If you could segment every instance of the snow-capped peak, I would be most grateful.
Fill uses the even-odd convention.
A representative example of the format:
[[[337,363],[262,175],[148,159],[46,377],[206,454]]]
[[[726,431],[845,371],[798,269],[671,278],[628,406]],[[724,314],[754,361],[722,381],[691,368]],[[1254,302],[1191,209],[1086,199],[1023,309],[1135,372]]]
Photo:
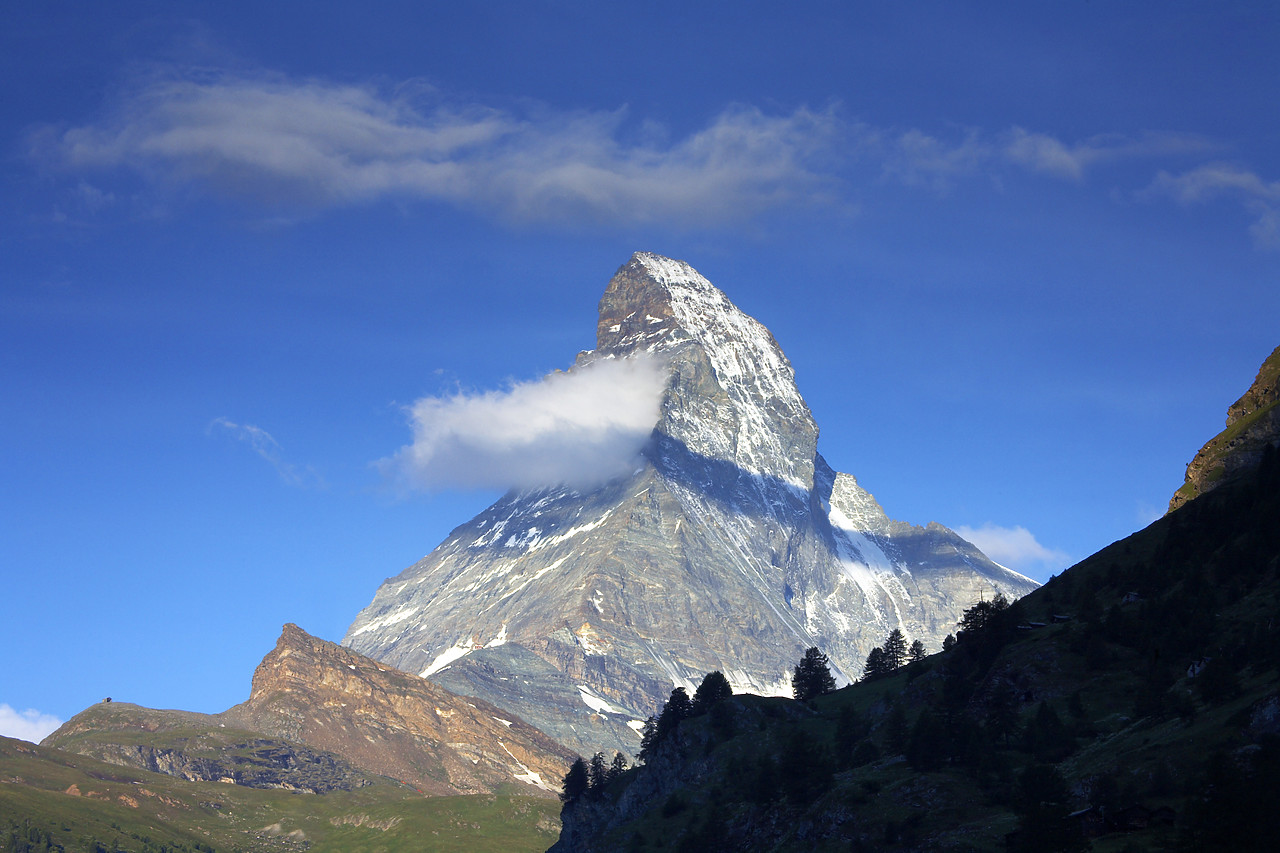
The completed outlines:
[[[717,288],[685,262],[650,253],[637,253],[616,273],[600,303],[597,352],[621,355],[645,351],[670,357],[674,374],[664,402],[661,432],[683,443],[689,451],[712,460],[729,462],[748,474],[775,479],[803,491],[812,488],[817,427],[794,382],[794,370],[767,328],[739,309]]]

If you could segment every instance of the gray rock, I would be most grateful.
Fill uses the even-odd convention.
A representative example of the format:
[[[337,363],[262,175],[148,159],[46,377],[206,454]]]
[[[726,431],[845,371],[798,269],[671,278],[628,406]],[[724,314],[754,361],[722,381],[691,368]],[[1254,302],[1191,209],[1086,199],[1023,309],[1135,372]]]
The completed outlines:
[[[706,672],[722,670],[737,691],[789,696],[791,669],[809,646],[826,651],[840,682],[859,676],[866,654],[895,627],[935,652],[967,606],[999,591],[1014,599],[1036,587],[1033,581],[993,563],[972,545],[939,524],[918,527],[892,520],[852,476],[835,472],[817,452],[818,427],[794,383],[794,371],[771,334],[684,262],[639,252],[612,278],[601,301],[597,349],[578,356],[578,364],[645,353],[665,359],[671,369],[658,421],[635,472],[587,492],[560,487],[509,493],[474,519],[458,528],[426,558],[385,582],[342,641],[356,651],[507,708],[582,753],[638,749],[640,721],[657,711],[675,685],[692,689]]]

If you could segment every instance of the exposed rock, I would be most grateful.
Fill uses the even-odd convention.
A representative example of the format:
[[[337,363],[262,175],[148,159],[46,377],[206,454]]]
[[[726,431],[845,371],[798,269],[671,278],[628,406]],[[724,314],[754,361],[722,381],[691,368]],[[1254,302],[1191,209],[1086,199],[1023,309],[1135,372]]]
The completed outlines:
[[[510,493],[452,534],[426,558],[385,583],[347,631],[345,646],[511,710],[579,752],[638,749],[640,721],[657,710],[675,685],[691,688],[708,671],[721,670],[739,693],[790,694],[789,671],[809,646],[820,646],[845,682],[860,672],[867,653],[894,628],[936,650],[966,607],[999,591],[1015,598],[1036,587],[1032,581],[993,563],[969,543],[939,524],[919,527],[892,520],[852,476],[835,472],[817,452],[818,428],[794,383],[794,370],[770,333],[684,262],[639,252],[613,276],[601,300],[596,350],[578,356],[578,365],[643,354],[663,359],[671,369],[658,420],[636,471],[592,490],[552,488]]]
[[[335,755],[237,728],[227,728],[221,716],[149,709],[127,703],[114,703],[108,707],[99,703],[78,714],[44,740],[43,744],[118,765],[162,773],[192,781],[231,783],[259,789],[281,789],[320,793],[361,787],[369,783],[369,773],[360,771]]]
[[[109,762],[189,779],[321,793],[365,786],[374,774],[403,782],[429,795],[488,793],[519,782],[527,795],[554,796],[573,754],[517,717],[484,702],[455,695],[444,688],[316,638],[292,624],[285,625],[276,647],[256,669],[249,700],[218,715],[149,709],[121,702],[94,705],[72,718],[49,737],[44,744]]]
[[[307,634],[295,625],[285,625],[276,647],[255,670],[250,700],[223,713],[226,718],[252,729],[334,752],[356,766],[410,784],[428,794],[487,793],[512,783],[524,783],[530,794],[555,794],[573,754],[522,720],[483,701],[459,696],[441,687]]]
[[[1245,394],[1228,408],[1226,428],[1203,446],[1187,467],[1185,481],[1172,498],[1169,505],[1170,511],[1257,466],[1266,448],[1280,446],[1280,376],[1280,346],[1263,363],[1254,382]]]

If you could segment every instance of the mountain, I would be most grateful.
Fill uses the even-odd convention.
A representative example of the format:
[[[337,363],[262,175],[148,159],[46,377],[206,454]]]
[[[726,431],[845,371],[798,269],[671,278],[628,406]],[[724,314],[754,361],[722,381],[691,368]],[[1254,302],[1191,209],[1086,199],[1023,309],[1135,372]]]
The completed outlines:
[[[1210,491],[1221,483],[1253,468],[1258,464],[1266,447],[1280,446],[1280,348],[1278,346],[1263,363],[1252,385],[1228,410],[1226,428],[1204,445],[1188,465],[1184,484],[1174,495],[1168,507],[1171,511],[1200,495]]]
[[[670,371],[657,421],[633,473],[588,490],[559,486],[511,492],[453,533],[428,556],[384,583],[344,636],[343,644],[370,657],[505,708],[584,755],[603,749],[636,752],[641,724],[677,685],[688,689],[707,671],[722,670],[736,690],[768,695],[790,694],[789,672],[808,646],[822,647],[845,682],[859,674],[867,652],[894,628],[936,650],[967,605],[999,592],[1015,598],[1035,588],[1034,582],[993,562],[943,525],[915,526],[891,519],[853,476],[834,471],[817,451],[818,427],[795,385],[793,369],[770,332],[683,261],[638,252],[612,277],[600,302],[596,349],[578,355],[575,370],[605,359],[660,358]]]
[[[572,754],[526,722],[482,701],[459,696],[418,677],[402,673],[288,624],[253,676],[250,699],[218,715],[149,709],[118,702],[99,703],[72,717],[41,744],[123,766],[166,773],[192,781],[226,782],[256,788],[278,788],[318,793],[357,789],[385,776],[426,795],[487,794],[512,786],[525,796],[552,796]]]
[[[1094,554],[1007,608],[991,602],[972,608],[955,646],[884,677],[855,684],[806,702],[737,695],[670,726],[641,765],[581,793],[562,810],[562,835],[553,852],[709,850],[834,851],[1057,851],[1112,850],[1273,851],[1280,820],[1280,622],[1280,450],[1270,444],[1252,464],[1137,533]]]

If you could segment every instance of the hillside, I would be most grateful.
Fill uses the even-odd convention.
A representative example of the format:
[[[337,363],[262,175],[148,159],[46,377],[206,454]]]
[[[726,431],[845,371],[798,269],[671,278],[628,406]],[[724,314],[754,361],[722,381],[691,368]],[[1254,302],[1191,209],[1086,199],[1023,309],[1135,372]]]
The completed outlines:
[[[378,778],[357,789],[317,795],[212,782],[197,782],[121,766],[8,738],[0,738],[0,851],[45,850],[73,853],[209,853],[213,851],[347,853],[422,849],[426,838],[433,850],[467,853],[474,851],[539,851],[555,838],[554,801],[520,796],[514,790],[485,795],[425,798],[411,788]]]
[[[1272,448],[1247,472],[1082,562],[1004,611],[991,610],[985,626],[962,634],[953,648],[878,680],[861,682],[808,703],[734,696],[716,713],[686,720],[654,752],[648,764],[589,791],[565,809],[559,851],[652,850],[1086,850],[1269,850],[1280,824],[1273,806],[1280,787],[1280,562],[1280,461]]]
[[[376,775],[398,780],[429,796],[490,793],[510,784],[526,788],[524,795],[548,797],[573,754],[527,723],[478,699],[462,698],[436,685],[364,657],[288,623],[275,646],[254,672],[249,700],[218,715],[142,708],[126,703],[100,703],[78,714],[43,741],[48,745],[117,764],[170,773],[195,781],[228,781],[253,787],[303,790],[317,793],[361,787]]]
[[[101,702],[74,716],[40,746],[6,739],[0,749],[0,853],[19,850],[113,851],[418,850],[429,837],[433,850],[543,850],[555,836],[553,785],[573,756],[530,725],[481,701],[463,697],[285,625],[278,643],[255,671],[249,700],[218,715],[153,709],[120,702]]]
[[[1258,464],[1265,448],[1280,443],[1280,347],[1277,347],[1263,363],[1249,389],[1229,407],[1225,429],[1205,444],[1188,465],[1184,482],[1171,499],[1169,509],[1174,509]]]

